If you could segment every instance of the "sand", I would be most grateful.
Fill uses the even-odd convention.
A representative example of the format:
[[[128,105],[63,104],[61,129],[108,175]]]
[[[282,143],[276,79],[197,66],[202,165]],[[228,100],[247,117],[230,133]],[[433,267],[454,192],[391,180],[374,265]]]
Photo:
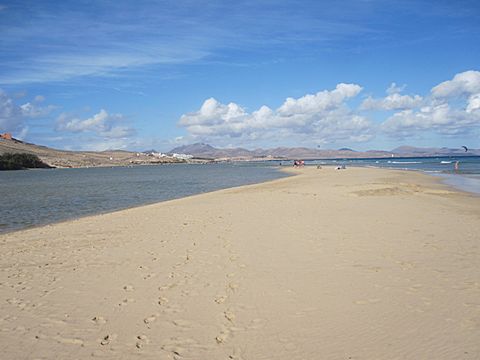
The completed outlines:
[[[420,173],[372,169],[350,168],[338,171],[328,167],[290,170],[299,176],[237,188],[21,231],[0,236],[0,346],[2,359],[83,359],[93,357],[114,359],[480,359],[480,197],[455,191]]]

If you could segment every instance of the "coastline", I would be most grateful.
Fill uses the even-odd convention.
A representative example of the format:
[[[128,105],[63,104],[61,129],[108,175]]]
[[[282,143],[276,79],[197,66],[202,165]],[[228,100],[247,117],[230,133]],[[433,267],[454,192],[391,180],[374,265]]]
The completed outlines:
[[[147,166],[135,168],[126,167],[83,169],[64,169],[51,172],[27,171],[0,173],[0,190],[3,194],[0,210],[2,217],[0,224],[0,233],[2,233],[74,219],[80,217],[106,213],[188,196],[253,183],[258,183],[287,176],[273,167],[264,167],[237,166],[230,164],[201,165],[185,164],[177,164],[168,168]]]
[[[87,357],[164,359],[268,359],[334,358],[371,359],[429,358],[444,359],[476,359],[480,353],[479,259],[480,206],[476,198],[440,183],[440,179],[416,172],[354,167],[339,171],[327,167],[317,169],[309,168],[286,170],[298,175],[262,183],[226,189],[0,235],[2,250],[0,257],[0,305],[1,343],[6,358],[83,358]]]

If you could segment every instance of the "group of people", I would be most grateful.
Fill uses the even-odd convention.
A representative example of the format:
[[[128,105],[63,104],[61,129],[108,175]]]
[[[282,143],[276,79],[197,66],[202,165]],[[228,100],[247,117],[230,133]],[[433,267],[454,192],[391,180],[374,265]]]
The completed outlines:
[[[305,164],[304,160],[294,160],[293,166],[296,167],[301,167],[305,166]]]

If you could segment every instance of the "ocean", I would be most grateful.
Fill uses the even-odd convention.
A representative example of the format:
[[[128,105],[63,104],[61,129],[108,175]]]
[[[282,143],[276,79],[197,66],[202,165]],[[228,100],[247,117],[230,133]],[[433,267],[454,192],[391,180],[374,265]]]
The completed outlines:
[[[162,201],[169,200],[231,187],[256,183],[289,176],[271,165],[242,163],[222,163],[220,164],[180,164],[149,166],[95,168],[4,171],[0,171],[0,233],[96,214]]]
[[[459,157],[417,157],[395,158],[367,159],[345,159],[323,160],[312,160],[306,161],[306,165],[337,165],[375,167],[394,169],[411,170],[424,172],[432,175],[441,177],[443,182],[460,190],[469,192],[480,195],[480,156],[461,156]],[[458,170],[455,169],[455,164],[458,160]]]

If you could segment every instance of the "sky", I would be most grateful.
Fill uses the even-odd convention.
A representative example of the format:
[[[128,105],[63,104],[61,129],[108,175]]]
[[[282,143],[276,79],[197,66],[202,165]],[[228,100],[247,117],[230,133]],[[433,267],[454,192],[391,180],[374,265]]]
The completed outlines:
[[[457,1],[387,0],[288,1],[260,0],[211,1],[193,0],[98,0],[94,1],[0,0],[0,132],[10,132],[18,139],[55,148],[73,150],[104,150],[111,149],[168,151],[177,146],[201,142],[218,147],[271,148],[281,146],[301,146],[324,149],[349,148],[357,150],[380,149],[389,150],[402,145],[425,147],[480,147],[480,3],[476,0]]]

